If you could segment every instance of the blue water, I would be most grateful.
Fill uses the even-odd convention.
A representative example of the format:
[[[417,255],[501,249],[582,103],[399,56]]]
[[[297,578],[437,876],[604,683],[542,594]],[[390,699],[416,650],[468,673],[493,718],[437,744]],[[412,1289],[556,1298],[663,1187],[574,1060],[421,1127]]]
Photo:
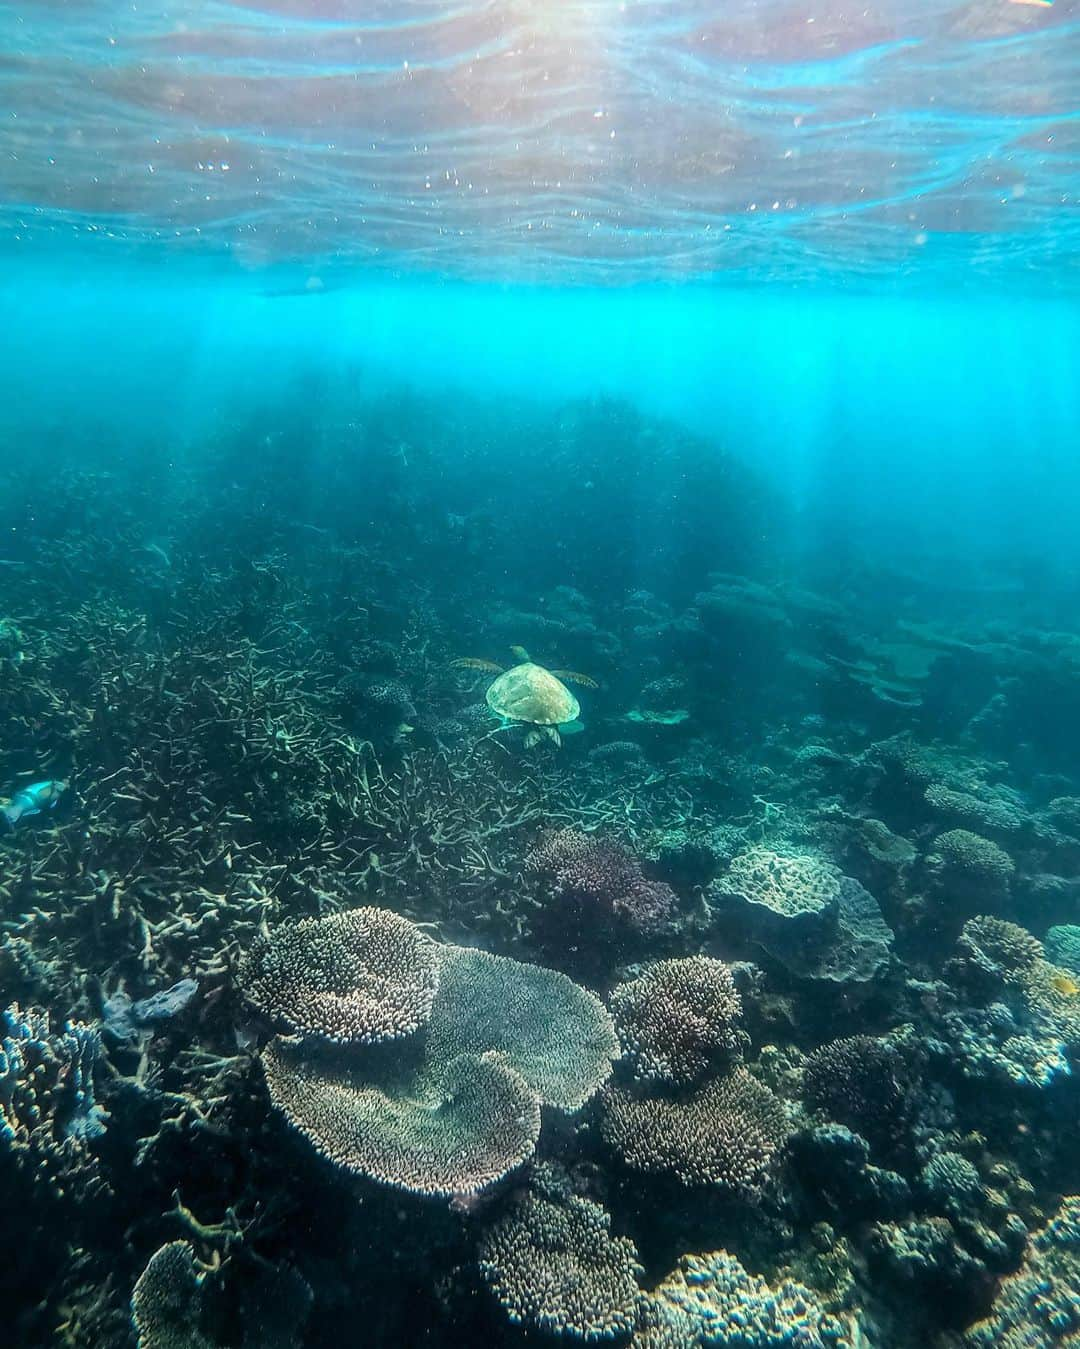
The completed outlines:
[[[67,426],[89,414],[128,429],[140,419],[182,442],[258,395],[269,368],[279,380],[304,367],[366,379],[544,399],[611,392],[705,432],[768,469],[798,502],[831,500],[857,533],[903,545],[1072,552],[1073,437],[1080,409],[1076,374],[1080,24],[1075,3],[888,3],[861,10],[800,0],[654,3],[419,3],[117,4],[0,4],[4,106],[0,226],[5,347],[1,425],[24,435],[46,414]]]
[[[1080,563],[1075,523],[1079,498],[1074,430],[1080,423],[1080,309],[1065,299],[1012,296],[851,296],[833,289],[638,286],[622,289],[502,286],[408,279],[363,282],[335,291],[283,296],[250,278],[185,272],[192,264],[80,267],[69,254],[62,262],[10,270],[0,285],[8,342],[0,380],[0,424],[19,445],[33,442],[42,427],[70,441],[92,423],[101,437],[149,438],[183,453],[294,379],[316,376],[320,392],[301,395],[314,443],[320,428],[333,438],[356,402],[398,386],[440,394],[449,419],[461,395],[503,400],[512,418],[514,399],[550,403],[597,394],[628,398],[644,411],[671,417],[761,467],[803,511],[806,531],[839,515],[850,542],[897,556],[1047,556],[1071,567]]]

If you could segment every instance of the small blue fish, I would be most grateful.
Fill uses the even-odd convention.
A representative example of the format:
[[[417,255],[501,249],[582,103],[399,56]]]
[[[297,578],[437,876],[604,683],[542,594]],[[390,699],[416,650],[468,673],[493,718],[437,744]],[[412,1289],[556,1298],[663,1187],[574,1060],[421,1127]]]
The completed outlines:
[[[68,788],[68,782],[60,780],[45,780],[28,785],[17,792],[7,803],[0,807],[0,813],[13,828],[21,818],[37,815],[45,810],[54,808],[61,794]]]

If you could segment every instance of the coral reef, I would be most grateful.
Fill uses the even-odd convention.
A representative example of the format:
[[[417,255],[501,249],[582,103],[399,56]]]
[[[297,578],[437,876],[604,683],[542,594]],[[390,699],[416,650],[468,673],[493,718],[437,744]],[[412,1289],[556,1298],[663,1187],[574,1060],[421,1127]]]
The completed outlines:
[[[1042,943],[1017,924],[990,916],[978,916],[965,923],[946,973],[963,994],[956,1005],[944,1008],[937,1028],[946,1045],[936,1045],[937,1050],[967,1077],[1044,1088],[1071,1074],[1080,1051],[1080,986],[1070,974],[1044,959]]]
[[[483,1232],[478,1248],[479,1269],[512,1323],[523,1323],[571,1338],[589,1341],[623,1338],[634,1328],[639,1298],[638,1275],[643,1273],[632,1241],[611,1235],[611,1218],[599,1204],[559,1188],[535,1173],[531,1188],[513,1201],[506,1213]]]
[[[823,1310],[809,1289],[789,1280],[772,1287],[762,1278],[749,1274],[737,1258],[722,1250],[704,1255],[688,1255],[651,1295],[642,1314],[642,1324],[633,1341],[637,1349],[705,1349],[709,1346],[725,1345],[772,1349],[795,1345],[813,1349],[835,1346],[839,1349],[852,1349],[862,1341],[858,1330],[848,1319],[834,1316]]]
[[[638,978],[614,988],[609,1002],[623,1051],[629,1060],[634,1077],[640,1081],[692,1083],[739,1051],[745,1038],[738,1027],[743,1007],[730,969],[720,961],[701,956],[660,962],[647,968]]]
[[[1002,1282],[989,1315],[970,1328],[963,1337],[963,1345],[976,1349],[1049,1349],[1053,1346],[1070,1344],[1080,1332],[1080,1198],[1068,1197],[1046,1227],[1034,1236],[1022,1269]]]
[[[546,1336],[647,1345],[1044,1345],[1076,1337],[1075,1199],[1080,1183],[1078,644],[1036,586],[948,594],[934,568],[902,574],[827,547],[791,558],[784,515],[754,477],[717,450],[617,406],[581,403],[558,410],[394,401],[349,410],[347,443],[313,443],[309,390],[243,427],[223,427],[205,460],[140,445],[56,448],[42,469],[11,455],[3,471],[5,617],[0,618],[0,761],[8,800],[44,782],[68,784],[48,810],[26,811],[0,838],[0,1160],[7,1242],[0,1287],[11,1342],[123,1349],[132,1334],[153,1345],[522,1345]],[[582,733],[532,755],[494,727],[479,678],[452,663],[465,650],[506,662],[523,640],[557,667],[593,673]],[[627,522],[664,521],[652,543]]]
[[[644,1096],[627,1086],[609,1085],[601,1094],[601,1130],[607,1143],[631,1170],[652,1174],[671,1174],[687,1186],[714,1186],[743,1198],[757,1197],[773,1175],[789,1129],[781,1100],[740,1066],[688,1093],[675,1096]]]

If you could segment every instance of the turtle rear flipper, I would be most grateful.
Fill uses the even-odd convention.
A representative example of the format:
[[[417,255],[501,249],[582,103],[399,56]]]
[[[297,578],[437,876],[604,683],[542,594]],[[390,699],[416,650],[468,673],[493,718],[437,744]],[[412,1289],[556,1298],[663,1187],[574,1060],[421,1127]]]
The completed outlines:
[[[561,747],[562,740],[558,730],[554,725],[533,726],[525,737],[524,744],[525,749],[532,748],[545,738],[551,740],[557,748]]]
[[[549,672],[560,680],[571,682],[594,690],[599,687],[598,682],[591,677],[581,673],[567,670],[553,670]]]

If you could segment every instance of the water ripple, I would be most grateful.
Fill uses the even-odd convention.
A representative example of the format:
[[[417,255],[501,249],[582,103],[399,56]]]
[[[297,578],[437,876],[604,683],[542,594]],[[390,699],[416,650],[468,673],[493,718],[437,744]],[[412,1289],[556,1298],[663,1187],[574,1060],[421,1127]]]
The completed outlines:
[[[320,277],[363,265],[460,275],[563,282],[725,276],[741,279],[1035,278],[1074,288],[1080,268],[1080,0],[1042,8],[999,1],[887,0],[853,11],[837,0],[490,0],[446,5],[417,0],[268,0],[256,3],[123,3],[89,0],[29,4],[0,2],[0,89],[3,99],[0,232],[21,244],[91,232],[125,247],[230,254],[246,268],[292,263]]]

